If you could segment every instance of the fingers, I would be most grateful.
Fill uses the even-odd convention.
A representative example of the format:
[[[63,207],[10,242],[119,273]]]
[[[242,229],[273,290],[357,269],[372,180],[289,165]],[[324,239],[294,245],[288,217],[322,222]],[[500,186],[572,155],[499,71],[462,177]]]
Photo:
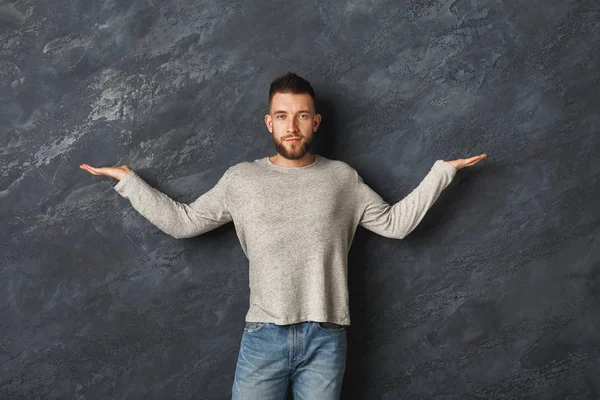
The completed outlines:
[[[487,157],[487,153],[482,153],[482,154],[465,159],[460,159],[449,161],[450,165],[455,166],[456,170],[466,167],[470,166],[475,164],[481,160]]]
[[[486,155],[485,153],[483,154],[469,158],[466,160],[464,161],[469,162],[478,161],[486,157]]]
[[[475,164],[481,160],[487,157],[487,155],[488,154],[484,153],[483,154],[466,159],[465,162],[464,166],[470,166]]]
[[[475,161],[472,163],[474,164],[482,160],[487,157],[487,154],[484,153],[482,154],[473,158],[475,158]]]
[[[102,174],[99,170],[99,169],[93,167],[88,164],[81,164],[79,168],[85,170],[94,175],[102,175]]]

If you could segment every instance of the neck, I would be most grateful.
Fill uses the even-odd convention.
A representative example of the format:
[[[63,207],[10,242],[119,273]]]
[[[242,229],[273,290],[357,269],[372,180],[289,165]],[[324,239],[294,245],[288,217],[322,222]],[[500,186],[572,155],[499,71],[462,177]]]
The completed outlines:
[[[302,158],[296,160],[292,160],[284,158],[278,153],[277,155],[269,157],[270,161],[277,165],[285,167],[301,167],[312,164],[316,160],[316,156],[312,154],[307,152]]]

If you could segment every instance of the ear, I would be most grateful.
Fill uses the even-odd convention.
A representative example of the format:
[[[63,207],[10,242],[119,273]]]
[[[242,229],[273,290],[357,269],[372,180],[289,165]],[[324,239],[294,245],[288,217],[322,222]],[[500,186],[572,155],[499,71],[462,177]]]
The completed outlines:
[[[316,114],[313,121],[313,132],[316,132],[320,124],[322,117],[320,114]]]
[[[264,118],[264,121],[268,129],[271,133],[273,133],[273,129],[271,116],[268,114],[266,114]]]

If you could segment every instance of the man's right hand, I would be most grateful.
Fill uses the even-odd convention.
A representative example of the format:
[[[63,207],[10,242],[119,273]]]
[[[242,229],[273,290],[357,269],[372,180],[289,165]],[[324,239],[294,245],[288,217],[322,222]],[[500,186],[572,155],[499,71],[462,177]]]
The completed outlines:
[[[130,171],[132,170],[132,167],[127,165],[112,167],[103,167],[95,168],[88,164],[81,164],[79,169],[83,169],[94,175],[102,175],[110,177],[118,180],[119,181]]]

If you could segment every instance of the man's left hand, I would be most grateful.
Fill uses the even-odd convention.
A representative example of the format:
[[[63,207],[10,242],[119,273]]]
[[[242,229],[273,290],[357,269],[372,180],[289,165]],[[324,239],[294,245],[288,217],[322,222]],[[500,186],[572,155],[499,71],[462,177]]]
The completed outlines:
[[[465,159],[460,159],[448,161],[444,161],[451,165],[458,170],[465,167],[471,166],[475,164],[481,160],[487,157],[487,153],[483,153],[483,154],[469,158]]]

